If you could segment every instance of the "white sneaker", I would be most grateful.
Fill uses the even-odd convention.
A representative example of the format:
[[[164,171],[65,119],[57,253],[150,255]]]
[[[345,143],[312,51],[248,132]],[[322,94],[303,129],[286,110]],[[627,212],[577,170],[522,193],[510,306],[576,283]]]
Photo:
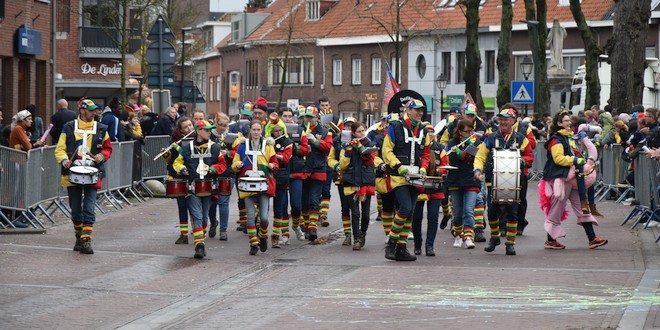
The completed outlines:
[[[471,249],[475,248],[475,245],[472,239],[470,238],[466,238],[464,242],[466,250],[467,249]]]
[[[411,232],[408,236],[408,238],[407,238],[409,241],[414,240],[414,237],[412,233]]]
[[[463,240],[460,236],[456,236],[454,239],[453,247],[456,248],[461,248],[463,244]]]
[[[283,245],[288,245],[289,243],[289,237],[283,235],[281,236],[280,237],[280,244]]]
[[[299,241],[303,241],[305,239],[304,234],[301,229],[300,227],[295,227],[293,231],[294,231],[296,236]]]
[[[654,228],[660,226],[660,222],[653,220],[651,220],[646,227],[647,228]]]

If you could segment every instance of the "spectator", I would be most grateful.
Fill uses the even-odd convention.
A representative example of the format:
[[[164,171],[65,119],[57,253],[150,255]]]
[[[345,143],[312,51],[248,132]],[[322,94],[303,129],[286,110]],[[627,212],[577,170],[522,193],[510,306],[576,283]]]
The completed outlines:
[[[150,108],[143,104],[141,114],[142,112],[142,118],[140,119],[140,123],[143,133],[144,136],[150,135],[158,119],[158,115],[151,111]]]
[[[32,117],[31,113],[27,110],[22,110],[12,118],[12,125],[11,132],[9,138],[9,147],[19,150],[28,151],[34,147],[38,147],[43,146],[43,142],[38,139],[35,143],[31,143],[28,133],[26,131],[33,123]]]
[[[128,118],[128,123],[126,127],[126,132],[127,140],[137,140],[142,141],[144,138],[140,122],[139,115],[134,112],[130,112]]]
[[[658,108],[647,108],[644,114],[644,118],[646,119],[646,126],[648,127],[649,131],[646,137],[647,142],[647,146],[651,148],[660,147],[660,124],[657,120],[658,112]]]
[[[151,134],[154,135],[169,135],[171,136],[173,132],[176,125],[177,111],[174,107],[169,107],[166,113],[164,113],[155,125]]]
[[[44,130],[44,126],[43,119],[38,116],[38,111],[36,105],[30,104],[26,108],[30,113],[32,117],[33,122],[31,126],[29,127],[27,131],[30,132],[30,142],[33,144],[43,136]]]
[[[121,126],[119,116],[120,118],[121,106],[117,98],[113,98],[109,105],[105,107],[101,115],[101,123],[102,123],[108,126],[108,132],[111,142],[119,142],[124,141],[124,134]]]
[[[51,137],[54,145],[57,145],[59,139],[63,128],[66,123],[73,120],[77,117],[76,113],[68,108],[68,103],[65,99],[61,99],[57,101],[57,111],[51,118],[51,123],[54,125],[50,132]]]

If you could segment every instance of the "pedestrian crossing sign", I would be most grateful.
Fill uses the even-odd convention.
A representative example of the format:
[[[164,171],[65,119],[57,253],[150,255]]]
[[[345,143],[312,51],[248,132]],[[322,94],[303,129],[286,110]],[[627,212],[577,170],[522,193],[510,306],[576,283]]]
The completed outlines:
[[[533,104],[535,96],[534,85],[534,81],[511,81],[511,102],[518,104]]]

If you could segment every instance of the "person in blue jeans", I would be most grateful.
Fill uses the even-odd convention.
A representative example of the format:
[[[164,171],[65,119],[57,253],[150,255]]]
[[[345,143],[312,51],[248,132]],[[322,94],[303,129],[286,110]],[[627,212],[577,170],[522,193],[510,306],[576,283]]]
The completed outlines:
[[[475,247],[474,240],[474,212],[478,195],[481,190],[481,181],[474,178],[473,171],[473,165],[477,148],[481,142],[473,133],[474,130],[472,120],[465,118],[459,121],[453,136],[449,141],[446,148],[448,151],[449,165],[459,168],[454,170],[450,170],[445,184],[448,186],[448,190],[452,199],[454,213],[453,220],[453,230],[455,237],[453,247],[460,248],[464,246],[468,249],[472,249]]]
[[[219,230],[218,235],[220,240],[226,241],[228,239],[227,234],[229,215],[229,202],[232,195],[226,194],[228,195],[219,194],[216,199],[213,200],[214,203],[210,209],[209,214],[211,225],[208,233],[211,238],[215,237],[218,221],[216,217],[217,212],[216,211],[219,207]],[[219,146],[222,154],[228,164],[232,161],[231,144],[225,144],[225,136],[228,131],[229,117],[225,114],[221,112],[217,113],[214,121],[216,128],[212,130],[213,137],[212,138]],[[229,167],[225,172],[220,175],[220,178],[229,179],[231,183],[230,190],[233,190],[235,183],[235,174]]]

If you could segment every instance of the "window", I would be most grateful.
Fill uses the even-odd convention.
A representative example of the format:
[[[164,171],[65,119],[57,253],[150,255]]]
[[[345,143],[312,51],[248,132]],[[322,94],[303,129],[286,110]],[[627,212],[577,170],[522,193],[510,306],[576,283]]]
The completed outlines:
[[[319,19],[320,15],[320,2],[317,0],[307,0],[306,5],[306,20],[310,21],[314,21]]]
[[[391,67],[393,78],[395,78],[400,85],[402,79],[401,74],[400,67],[401,61],[401,57],[397,62],[396,60],[394,56],[391,59]],[[398,80],[397,78],[398,76]]]
[[[495,51],[486,51],[485,53],[486,61],[485,83],[494,83],[495,79]]]
[[[245,66],[246,64],[245,80],[246,78],[245,85],[246,87],[251,88],[255,88],[259,87],[258,80],[258,60],[247,60]]]
[[[457,71],[457,75],[456,79],[457,83],[464,83],[465,60],[465,52],[457,52],[457,60],[456,65]]]
[[[70,23],[71,7],[70,0],[57,0],[57,32],[64,32],[66,33],[70,32]],[[1,3],[5,1],[0,1]],[[5,15],[0,15],[1,17]]]
[[[194,81],[195,87],[196,85],[199,90],[200,88],[200,92],[205,98],[206,96],[207,91],[206,80],[206,76],[205,72],[196,72],[194,76],[195,80]],[[193,98],[195,98],[196,97],[195,92],[193,89]]]
[[[203,49],[206,50],[213,48],[213,31],[209,29],[210,30],[204,30],[203,33],[202,37],[203,39]]]
[[[283,58],[274,58],[269,60],[270,74],[269,81],[270,79],[271,84],[281,84],[283,72],[286,72],[284,79],[284,83],[290,85],[299,85],[304,84],[309,85],[313,84],[313,57],[294,57],[288,59],[286,63],[286,71],[284,71],[285,64]],[[256,79],[254,87],[258,87]],[[255,62],[255,72],[257,70]]]
[[[352,59],[352,84],[355,85],[360,85],[361,83],[361,59],[357,58],[353,58],[355,59]]]
[[[377,57],[373,57],[375,58],[372,58],[372,84],[375,85],[380,85],[381,83],[381,59]]]
[[[231,40],[235,42],[239,40],[240,38],[240,21],[233,21],[232,24],[232,38]]]
[[[420,78],[424,78],[426,71],[426,62],[425,58],[423,54],[419,54],[416,62],[417,72]]]
[[[107,16],[112,13],[116,13],[115,4],[109,0],[83,0],[82,9],[82,27],[114,27],[113,22],[117,20]]]
[[[233,71],[229,73],[229,82],[227,87],[229,96],[229,114],[237,114],[238,112],[241,91],[240,90],[240,73],[237,71]]]
[[[442,69],[441,73],[443,73],[447,78],[449,84],[451,81],[451,52],[443,52],[442,55]]]
[[[342,83],[342,60],[340,59],[334,59],[333,62],[333,85],[341,85]]]
[[[211,78],[209,78],[209,87],[208,100],[210,101],[214,101],[214,90],[215,92],[214,85],[214,80],[211,76]]]
[[[221,96],[221,78],[220,76],[216,76],[216,101],[221,101],[222,97]]]

